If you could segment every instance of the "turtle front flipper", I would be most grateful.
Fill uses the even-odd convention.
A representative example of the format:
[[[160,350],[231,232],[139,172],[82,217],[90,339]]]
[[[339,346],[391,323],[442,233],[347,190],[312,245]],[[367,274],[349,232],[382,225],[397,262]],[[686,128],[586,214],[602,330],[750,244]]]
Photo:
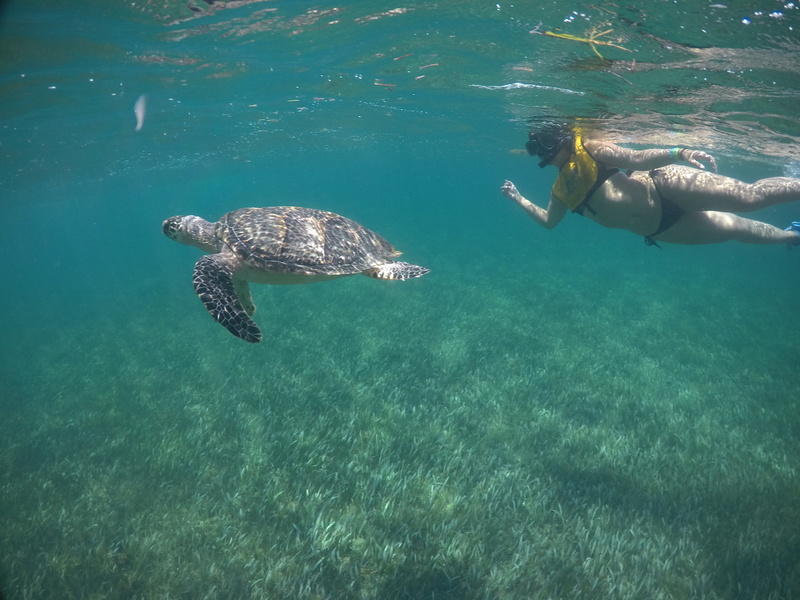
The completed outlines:
[[[403,262],[391,262],[380,266],[364,271],[365,275],[378,279],[387,280],[404,280],[412,278],[420,277],[430,272],[427,268]]]
[[[248,342],[257,343],[261,341],[262,335],[258,326],[248,315],[237,294],[233,279],[233,268],[231,264],[231,258],[223,254],[216,254],[202,256],[196,263],[193,276],[194,288],[207,310],[216,321],[225,327],[234,335]],[[254,310],[253,305],[248,293],[246,301],[250,308]]]

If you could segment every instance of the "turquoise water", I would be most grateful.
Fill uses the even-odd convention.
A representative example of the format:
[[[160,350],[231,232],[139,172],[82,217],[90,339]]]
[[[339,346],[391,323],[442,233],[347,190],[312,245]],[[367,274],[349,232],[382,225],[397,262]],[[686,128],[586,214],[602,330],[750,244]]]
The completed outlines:
[[[149,2],[13,2],[0,13],[0,201],[3,303],[0,325],[0,592],[9,598],[792,598],[800,594],[800,440],[797,251],[740,245],[647,248],[638,237],[570,217],[552,232],[539,228],[498,191],[511,178],[527,197],[544,202],[554,175],[520,154],[531,118],[578,117],[630,147],[691,146],[712,152],[724,174],[750,181],[774,175],[799,176],[800,8],[783,2],[576,4],[545,2],[331,3],[257,2]],[[211,220],[242,206],[302,205],[341,213],[382,234],[430,275],[397,284],[356,277],[307,286],[253,286],[264,343],[246,345],[211,320],[192,290],[191,272],[200,252],[161,235],[163,218],[193,213]],[[796,203],[759,211],[753,217],[783,227],[800,217]],[[599,38],[616,46],[590,45],[531,33],[532,29]],[[135,102],[147,96],[143,126],[136,132]]]

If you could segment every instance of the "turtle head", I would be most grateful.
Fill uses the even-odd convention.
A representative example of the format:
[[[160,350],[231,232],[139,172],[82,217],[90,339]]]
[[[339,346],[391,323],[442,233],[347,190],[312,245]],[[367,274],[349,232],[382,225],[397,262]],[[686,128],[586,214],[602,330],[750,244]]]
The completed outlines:
[[[195,246],[206,251],[212,251],[216,250],[214,225],[199,217],[191,215],[180,215],[171,217],[165,220],[162,225],[162,232],[169,238],[183,244]]]
[[[173,216],[164,221],[162,225],[162,232],[169,238],[176,241],[182,242],[181,224],[185,216]]]

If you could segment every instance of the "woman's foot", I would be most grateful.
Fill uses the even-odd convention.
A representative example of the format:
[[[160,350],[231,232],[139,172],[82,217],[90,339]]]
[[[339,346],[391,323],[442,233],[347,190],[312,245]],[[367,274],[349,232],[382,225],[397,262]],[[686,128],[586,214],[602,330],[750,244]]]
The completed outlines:
[[[793,221],[790,226],[785,229],[787,231],[791,231],[796,234],[796,238],[794,242],[789,244],[789,246],[796,246],[800,245],[800,221]]]

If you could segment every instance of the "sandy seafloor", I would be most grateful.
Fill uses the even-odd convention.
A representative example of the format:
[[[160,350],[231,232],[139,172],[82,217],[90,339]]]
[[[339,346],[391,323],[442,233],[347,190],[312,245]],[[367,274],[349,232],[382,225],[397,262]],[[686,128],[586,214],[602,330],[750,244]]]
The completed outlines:
[[[532,119],[575,119],[632,148],[689,146],[713,153],[723,174],[750,181],[769,176],[799,176],[800,8],[783,2],[575,4],[548,2],[237,2],[16,2],[0,12],[0,291],[0,594],[6,598],[455,599],[788,599],[800,596],[800,300],[800,251],[744,245],[646,247],[636,236],[570,217],[552,232],[540,228],[498,191],[511,178],[525,195],[544,204],[555,173],[519,154]],[[354,277],[314,285],[253,287],[264,342],[247,345],[213,322],[193,292],[191,274],[200,250],[175,244],[160,234],[163,218],[192,213],[213,220],[235,208],[289,204],[335,211],[376,230],[431,274],[401,283]],[[750,216],[782,227],[800,217],[800,203],[765,209]],[[531,33],[558,32],[616,44],[595,46]],[[135,101],[147,96],[142,128],[136,132]]]

